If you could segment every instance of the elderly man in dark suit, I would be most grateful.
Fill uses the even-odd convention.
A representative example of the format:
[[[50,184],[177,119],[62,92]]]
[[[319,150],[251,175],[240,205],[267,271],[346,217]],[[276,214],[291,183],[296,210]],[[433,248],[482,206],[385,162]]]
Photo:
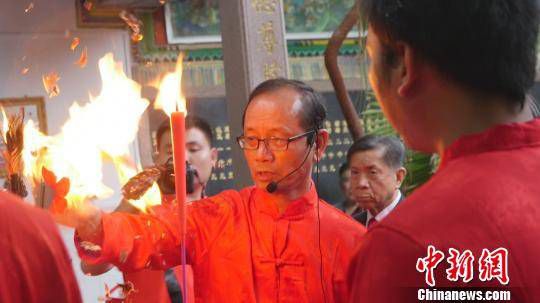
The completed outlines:
[[[368,135],[358,140],[352,145],[348,151],[347,157],[350,169],[350,189],[355,200],[364,211],[354,215],[355,219],[369,228],[386,217],[389,213],[393,211],[403,198],[400,188],[406,175],[406,170],[403,166],[405,155],[405,149],[403,143],[397,138],[393,136],[378,136]]]

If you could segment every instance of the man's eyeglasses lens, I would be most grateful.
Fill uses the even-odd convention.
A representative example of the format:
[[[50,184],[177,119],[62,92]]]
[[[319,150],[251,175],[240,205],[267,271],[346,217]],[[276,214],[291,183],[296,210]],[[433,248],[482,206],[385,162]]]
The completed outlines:
[[[242,149],[250,150],[254,150],[258,149],[261,142],[266,145],[266,147],[273,151],[282,151],[287,150],[289,143],[296,140],[308,135],[314,131],[310,131],[287,139],[281,138],[270,138],[260,139],[256,137],[248,136],[241,136],[237,139],[239,144]]]

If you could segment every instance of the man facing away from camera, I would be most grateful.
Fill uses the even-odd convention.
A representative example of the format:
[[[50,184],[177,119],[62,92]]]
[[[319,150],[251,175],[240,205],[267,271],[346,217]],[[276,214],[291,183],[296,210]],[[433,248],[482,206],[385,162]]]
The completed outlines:
[[[533,118],[525,97],[535,80],[538,9],[535,0],[407,0],[362,0],[361,11],[369,25],[367,49],[372,61],[368,78],[386,116],[412,149],[441,155],[440,166],[434,176],[405,200],[397,210],[370,230],[361,245],[351,276],[352,302],[416,302],[434,289],[475,287],[481,297],[490,296],[484,290],[510,290],[512,302],[537,302],[540,297],[540,241],[540,187],[537,180],[540,167],[540,121]]]
[[[320,159],[328,143],[328,132],[322,128],[326,113],[321,101],[322,96],[301,81],[274,79],[262,83],[251,94],[244,113],[243,134],[237,138],[243,150],[255,185],[238,191],[229,190],[187,206],[187,260],[194,272],[196,302],[343,302],[348,300],[346,273],[355,247],[366,230],[350,217],[319,199],[311,174],[314,163]],[[91,263],[111,262],[123,270],[143,269],[147,266],[161,268],[179,264],[181,247],[177,208],[155,207],[150,214],[133,215],[120,213],[105,214],[88,204],[80,211],[71,209],[66,213],[64,222],[69,222],[77,229],[76,240],[82,258]],[[81,246],[82,240],[100,245],[101,250],[94,253]]]
[[[45,302],[78,303],[82,302],[81,296],[73,270],[70,258],[59,233],[57,226],[49,213],[26,203],[17,196],[0,190],[0,302],[17,303],[38,303]]]

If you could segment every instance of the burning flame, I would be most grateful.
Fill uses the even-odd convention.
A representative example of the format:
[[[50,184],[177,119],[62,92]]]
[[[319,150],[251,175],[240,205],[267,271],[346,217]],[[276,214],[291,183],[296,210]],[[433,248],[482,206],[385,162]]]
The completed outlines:
[[[121,185],[127,183],[132,177],[136,175],[139,170],[133,162],[127,157],[117,157],[113,160],[115,165]],[[130,204],[131,204],[140,210],[145,212],[147,207],[154,205],[160,204],[161,198],[161,194],[158,185],[154,183],[141,198],[137,200],[129,200]]]
[[[65,177],[69,178],[71,183],[70,190],[66,197],[69,207],[77,207],[77,204],[90,199],[101,199],[110,196],[113,191],[102,182],[103,175],[102,168],[105,159],[111,159],[117,168],[120,180],[122,184],[137,173],[136,165],[128,163],[125,159],[129,157],[129,146],[136,137],[140,118],[149,104],[148,100],[141,98],[141,86],[127,77],[120,64],[114,62],[112,54],[108,54],[99,60],[99,69],[102,80],[102,91],[96,98],[90,97],[90,102],[82,106],[74,103],[69,110],[69,119],[62,127],[62,131],[54,136],[47,136],[40,132],[32,121],[28,121],[24,129],[24,144],[23,157],[25,165],[24,174],[31,179],[36,187],[41,181],[42,166],[54,173],[59,179]],[[147,206],[161,203],[157,186],[148,192],[140,201],[136,201],[134,205],[144,211]]]
[[[157,109],[162,109],[170,117],[174,111],[179,111],[185,113],[187,112],[186,107],[186,102],[185,97],[181,89],[181,85],[183,66],[183,60],[184,56],[181,52],[178,57],[175,72],[169,73],[165,75],[160,84],[159,88],[159,92],[156,99],[154,106]]]
[[[5,111],[3,107],[0,107],[2,114],[2,119],[3,117],[2,124],[2,129],[1,131],[4,142],[7,142],[7,134],[9,126],[9,123],[8,118]]]

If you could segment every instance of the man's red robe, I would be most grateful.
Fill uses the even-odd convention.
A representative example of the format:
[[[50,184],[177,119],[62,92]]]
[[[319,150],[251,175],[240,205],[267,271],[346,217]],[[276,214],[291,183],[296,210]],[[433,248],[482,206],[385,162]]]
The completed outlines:
[[[353,251],[365,231],[363,227],[343,213],[323,201],[319,202],[320,228],[319,232],[316,191],[313,185],[309,193],[290,204],[281,215],[276,205],[268,203],[268,192],[252,187],[239,191],[226,191],[216,196],[189,204],[187,214],[187,258],[193,269],[195,281],[195,296],[197,302],[341,302],[347,300],[346,274]],[[180,248],[178,212],[175,207],[160,206],[154,209],[154,214],[138,216],[120,213],[106,214],[102,218],[103,230],[102,249],[99,255],[85,250],[77,243],[81,257],[88,262],[111,262],[124,271],[141,269],[147,267],[162,268],[180,264]]]
[[[125,283],[131,282],[134,287],[134,291],[130,292],[126,300],[131,303],[145,303],[149,302],[156,303],[172,303],[165,279],[166,275],[164,270],[143,269],[138,271],[130,271],[123,273]],[[186,286],[188,290],[187,299],[188,303],[194,301],[193,274],[190,264],[186,266],[187,277]],[[182,266],[173,267],[174,274],[182,292],[184,292]],[[174,195],[164,195],[162,198],[162,204],[169,205],[174,202]]]
[[[81,302],[81,298],[70,260],[56,225],[48,213],[44,211],[25,204],[17,197],[5,192],[0,192],[0,302],[19,303],[66,302]]]
[[[428,246],[432,245],[446,256],[434,269],[435,289],[443,290],[447,287],[481,287],[493,290],[510,290],[512,302],[538,302],[540,298],[540,183],[540,119],[525,123],[500,125],[478,134],[461,137],[445,151],[438,171],[425,185],[418,189],[402,203],[399,210],[388,217],[367,233],[351,271],[351,302],[417,302],[418,288],[427,288],[425,272],[417,271],[416,266],[419,258],[427,258]],[[484,282],[480,281],[481,268],[486,269],[481,264],[483,249],[492,252],[498,248],[506,248],[508,252],[508,285],[503,285],[496,279]],[[449,281],[446,270],[451,268],[448,258],[450,247],[462,253],[469,249],[474,257],[472,279],[467,284],[462,277],[455,282]]]

